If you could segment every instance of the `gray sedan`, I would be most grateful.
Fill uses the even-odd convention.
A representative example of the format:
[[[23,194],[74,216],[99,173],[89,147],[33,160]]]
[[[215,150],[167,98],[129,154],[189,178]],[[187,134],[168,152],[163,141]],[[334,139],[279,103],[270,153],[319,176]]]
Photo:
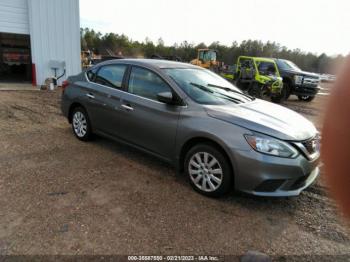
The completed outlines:
[[[63,83],[62,110],[72,127],[75,136],[82,141],[86,141],[96,134],[128,144],[173,164],[180,171],[184,171],[194,189],[207,196],[221,196],[233,188],[255,195],[266,196],[295,196],[312,183],[319,174],[318,164],[320,159],[318,134],[313,124],[295,112],[280,106],[248,96],[224,79],[212,72],[189,64],[159,60],[133,59],[122,59],[101,63],[78,75],[70,77]]]

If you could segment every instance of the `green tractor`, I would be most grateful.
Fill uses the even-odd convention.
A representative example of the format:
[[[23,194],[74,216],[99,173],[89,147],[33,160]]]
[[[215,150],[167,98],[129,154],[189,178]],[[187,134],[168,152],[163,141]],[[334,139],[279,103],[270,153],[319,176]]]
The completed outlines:
[[[274,60],[266,58],[243,56],[239,56],[235,70],[235,71],[232,75],[228,74],[222,75],[227,79],[235,83],[236,86],[250,95],[259,98],[263,99],[268,96],[272,102],[278,103],[282,102],[284,97],[283,92],[283,82],[281,77],[277,66]]]

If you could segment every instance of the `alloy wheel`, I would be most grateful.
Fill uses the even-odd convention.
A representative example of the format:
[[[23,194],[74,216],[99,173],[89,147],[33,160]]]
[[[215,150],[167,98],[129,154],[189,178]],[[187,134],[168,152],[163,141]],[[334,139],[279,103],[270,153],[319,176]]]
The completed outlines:
[[[73,115],[73,126],[75,134],[80,138],[84,137],[87,133],[87,120],[85,116],[82,112],[78,111]]]
[[[218,160],[212,155],[206,152],[198,152],[192,156],[189,162],[188,167],[188,171],[191,179],[197,188],[203,191],[208,192],[213,192],[219,188],[222,183],[223,177],[223,170]]]

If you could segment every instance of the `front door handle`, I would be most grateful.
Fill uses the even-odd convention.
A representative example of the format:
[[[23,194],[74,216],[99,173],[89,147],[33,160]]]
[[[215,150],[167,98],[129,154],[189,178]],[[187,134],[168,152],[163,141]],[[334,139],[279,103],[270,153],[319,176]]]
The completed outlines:
[[[91,99],[95,99],[95,96],[89,93],[85,95],[87,96],[87,97]]]
[[[129,105],[124,104],[120,106],[122,107],[122,108],[128,111],[132,111],[135,109]]]

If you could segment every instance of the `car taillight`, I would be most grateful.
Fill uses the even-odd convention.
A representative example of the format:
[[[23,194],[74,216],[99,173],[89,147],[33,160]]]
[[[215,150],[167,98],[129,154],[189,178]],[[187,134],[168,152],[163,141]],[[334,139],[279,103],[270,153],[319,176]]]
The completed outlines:
[[[62,94],[68,86],[70,84],[68,80],[64,80],[66,81],[63,81],[62,86]]]

